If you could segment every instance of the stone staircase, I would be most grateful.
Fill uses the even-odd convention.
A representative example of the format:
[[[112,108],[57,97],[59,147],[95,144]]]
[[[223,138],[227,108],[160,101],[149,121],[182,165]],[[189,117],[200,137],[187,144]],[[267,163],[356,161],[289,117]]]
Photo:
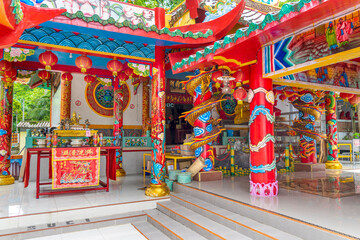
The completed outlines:
[[[189,187],[179,184],[174,184],[174,192],[171,196],[169,201],[157,202],[157,209],[145,210],[147,221],[133,223],[134,227],[150,240],[171,239],[240,239],[257,239],[261,240],[268,239],[281,239],[285,240],[306,239],[328,240],[335,239],[351,239],[353,238],[320,227],[252,206],[200,190]]]
[[[270,239],[292,240],[299,239],[323,240],[356,239],[336,232],[276,213],[272,212],[208,192],[174,182],[174,190],[169,199],[156,199],[125,204],[113,204],[113,205],[52,213],[46,213],[13,218],[0,219],[0,239],[9,239],[14,240],[29,239],[41,236],[45,237],[66,233],[131,223],[143,236],[150,240],[175,239],[189,239],[194,240],[211,239],[245,239],[257,239],[261,240]],[[56,224],[48,224],[52,222],[54,214],[57,218]],[[5,223],[16,227],[12,229],[6,228]],[[12,223],[8,221],[19,221]]]

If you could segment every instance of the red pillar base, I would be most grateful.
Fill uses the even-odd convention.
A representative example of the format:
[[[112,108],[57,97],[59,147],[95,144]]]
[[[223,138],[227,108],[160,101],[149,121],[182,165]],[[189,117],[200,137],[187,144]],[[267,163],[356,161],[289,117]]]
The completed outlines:
[[[262,196],[274,196],[278,195],[278,181],[266,183],[255,183],[250,180],[250,193],[251,195]]]

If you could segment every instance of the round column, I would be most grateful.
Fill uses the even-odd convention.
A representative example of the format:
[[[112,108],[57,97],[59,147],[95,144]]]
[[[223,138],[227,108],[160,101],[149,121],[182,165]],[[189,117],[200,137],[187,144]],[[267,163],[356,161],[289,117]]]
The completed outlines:
[[[61,96],[60,115],[60,120],[64,120],[67,118],[71,119],[70,118],[71,112],[71,80],[62,79],[61,82]]]
[[[151,180],[149,187],[145,191],[145,195],[155,197],[160,197],[168,195],[170,191],[164,181],[165,179],[165,109],[165,55],[164,48],[157,46],[155,48],[155,63],[153,68],[152,93],[151,103],[152,103],[151,121],[152,157]]]
[[[13,79],[5,79],[5,77],[1,77],[0,86],[0,137],[0,185],[8,185],[14,183],[14,179],[11,175],[9,169],[10,165],[11,145],[12,123],[12,114],[13,92]]]
[[[118,78],[114,78],[114,104],[113,108],[114,114],[114,128],[113,130],[114,142],[116,146],[120,146],[120,149],[116,150],[116,176],[119,177],[127,175],[125,171],[122,167],[122,150],[123,128],[123,85],[120,83]]]
[[[314,164],[317,163],[316,150],[316,141],[313,139],[304,135],[300,135],[300,155],[301,163],[310,163]],[[315,119],[309,114],[299,110],[299,118],[300,120],[308,122],[306,126],[306,128],[310,130],[315,131],[315,123],[316,122],[311,119]]]
[[[143,91],[142,114],[142,123],[143,135],[146,135],[147,131],[151,129],[150,128],[149,121],[150,121],[149,116],[149,108],[150,100],[149,89],[149,85],[148,87],[149,80],[147,80],[142,83],[143,85]]]
[[[327,142],[328,155],[326,164],[326,168],[329,169],[342,169],[342,165],[341,164],[338,160],[338,140],[337,127],[336,104],[336,97],[334,92],[330,91],[331,92],[328,92],[325,98],[326,120],[326,132],[328,141]]]
[[[194,108],[203,103],[210,100],[212,96],[212,89],[211,76],[212,72],[207,72],[202,78],[201,84],[197,85],[195,89],[193,94],[194,104]],[[211,122],[212,118],[211,111],[208,111],[198,116],[193,125],[194,129],[194,135],[196,139],[203,139],[211,133],[213,129],[213,126]],[[195,149],[195,158],[202,157],[205,161],[205,167],[201,170],[205,171],[209,171],[213,170],[213,158],[214,160],[213,152],[213,148],[210,141],[210,143],[203,144],[199,147]],[[207,85],[206,84],[210,84],[207,90],[204,86]],[[207,91],[203,91],[204,88]]]
[[[251,74],[249,96],[250,107],[249,132],[250,162],[250,191],[251,195],[264,196],[274,196],[278,194],[278,183],[276,179],[276,162],[274,154],[274,145],[275,141],[274,134],[274,125],[275,118],[273,114],[274,96],[272,89],[272,80],[262,78],[262,60],[258,58],[258,63],[252,66],[251,67]]]

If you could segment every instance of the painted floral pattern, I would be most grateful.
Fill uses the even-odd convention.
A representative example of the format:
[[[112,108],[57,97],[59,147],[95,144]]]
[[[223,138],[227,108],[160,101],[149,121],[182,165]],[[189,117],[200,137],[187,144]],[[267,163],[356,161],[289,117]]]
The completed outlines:
[[[103,0],[75,0],[77,1],[69,0],[46,0],[40,5],[44,7],[55,8],[65,8],[69,14],[75,14],[81,12],[83,16],[88,17],[93,17],[98,16],[100,19],[105,20],[112,18],[117,22],[122,22],[126,20],[130,21],[132,25],[142,24],[147,27],[155,25],[154,11],[150,9],[146,9],[132,5],[130,5],[115,1]]]

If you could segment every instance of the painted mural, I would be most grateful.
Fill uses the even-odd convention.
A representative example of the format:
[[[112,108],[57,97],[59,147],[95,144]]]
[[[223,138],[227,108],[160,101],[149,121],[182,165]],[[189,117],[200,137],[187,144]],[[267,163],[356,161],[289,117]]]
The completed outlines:
[[[339,63],[333,64],[328,66],[322,67],[307,71],[291,75],[293,80],[315,83],[324,84],[342,87],[346,87],[359,89],[360,83],[360,61],[356,60],[352,60],[354,61],[350,61]]]
[[[108,85],[104,82],[100,81],[96,81],[87,85],[85,92],[86,99],[89,106],[93,111],[102,116],[107,117],[113,117],[114,92],[113,87]],[[129,88],[127,84],[123,85],[124,103],[124,111],[125,111],[130,101],[130,92]]]
[[[360,47],[360,24],[359,11],[356,11],[335,19],[328,20],[311,29],[296,35],[279,41],[263,48],[263,53],[265,58],[264,71],[265,74],[271,73],[311,61],[327,57],[333,54],[341,53],[345,51]],[[286,78],[294,80],[294,76],[292,75]]]

